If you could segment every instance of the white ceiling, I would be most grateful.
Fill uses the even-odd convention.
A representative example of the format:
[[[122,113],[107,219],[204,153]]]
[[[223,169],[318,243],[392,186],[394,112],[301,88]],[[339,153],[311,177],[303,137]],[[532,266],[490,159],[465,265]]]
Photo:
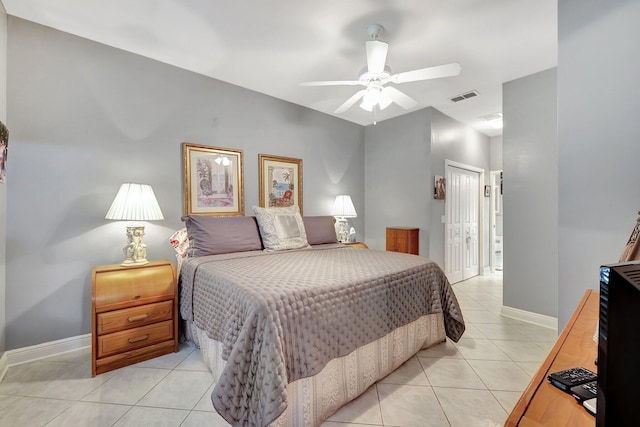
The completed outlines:
[[[395,73],[454,62],[461,63],[462,69],[460,76],[396,85],[419,102],[411,111],[430,106],[490,136],[501,134],[501,130],[494,130],[478,117],[501,111],[502,83],[556,66],[557,62],[557,0],[236,0],[1,0],[9,14],[224,81],[332,115],[334,110],[361,87],[351,86],[299,87],[298,82],[321,80],[355,80],[360,70],[366,65],[365,42],[370,39],[366,28],[373,23],[382,24],[386,31],[379,39],[389,43],[387,63]],[[372,114],[356,106],[337,117],[363,125],[372,124]],[[377,117],[378,121],[408,113],[393,103]],[[475,89],[481,96],[454,104],[448,98]]]

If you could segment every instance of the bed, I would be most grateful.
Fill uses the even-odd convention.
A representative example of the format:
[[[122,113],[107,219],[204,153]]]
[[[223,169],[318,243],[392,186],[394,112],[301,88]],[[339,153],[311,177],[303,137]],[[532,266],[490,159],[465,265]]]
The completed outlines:
[[[233,426],[317,426],[343,405],[365,391],[368,387],[394,370],[421,349],[450,338],[457,341],[464,331],[464,321],[454,293],[441,269],[429,259],[412,255],[354,248],[336,242],[333,217],[301,217],[295,208],[254,208],[256,217],[184,217],[189,244],[181,243],[188,256],[180,259],[180,314],[185,321],[185,337],[198,347],[217,381],[211,397],[215,410]]]

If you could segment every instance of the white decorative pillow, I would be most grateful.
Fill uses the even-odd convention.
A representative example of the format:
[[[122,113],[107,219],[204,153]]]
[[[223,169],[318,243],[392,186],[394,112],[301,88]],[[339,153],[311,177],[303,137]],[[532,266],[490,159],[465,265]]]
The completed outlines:
[[[274,208],[265,208],[253,206],[253,209],[257,220],[265,251],[274,251],[291,249],[304,248],[309,246],[303,221],[297,206]]]

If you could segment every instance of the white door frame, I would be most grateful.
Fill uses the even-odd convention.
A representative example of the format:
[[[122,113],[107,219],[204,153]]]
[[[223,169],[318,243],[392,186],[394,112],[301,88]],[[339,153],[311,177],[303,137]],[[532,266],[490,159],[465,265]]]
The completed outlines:
[[[479,174],[478,196],[479,222],[478,242],[479,258],[479,275],[485,275],[485,264],[484,257],[485,239],[484,235],[485,231],[484,196],[485,174],[484,169],[469,165],[447,159],[445,159],[445,176],[448,176],[449,168],[453,167],[470,171],[475,172]],[[445,255],[449,244],[449,236],[445,229],[445,243],[444,249]],[[448,215],[447,208],[448,210],[447,203],[445,203],[445,219]],[[445,265],[445,270],[446,272],[449,266]]]

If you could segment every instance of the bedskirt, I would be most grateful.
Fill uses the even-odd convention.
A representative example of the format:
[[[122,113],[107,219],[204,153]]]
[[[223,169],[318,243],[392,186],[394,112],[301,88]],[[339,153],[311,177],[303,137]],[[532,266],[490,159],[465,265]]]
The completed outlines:
[[[291,382],[286,387],[288,405],[285,411],[269,426],[280,427],[318,426],[345,404],[359,396],[377,381],[391,373],[420,350],[445,341],[445,327],[442,313],[425,315],[414,321],[398,328],[381,338],[357,348],[350,354],[332,360],[316,375]],[[221,357],[223,347],[221,343],[209,338],[204,330],[200,329],[191,322],[187,322],[186,333],[187,340],[200,348],[204,360],[217,381],[220,376],[226,363]]]

